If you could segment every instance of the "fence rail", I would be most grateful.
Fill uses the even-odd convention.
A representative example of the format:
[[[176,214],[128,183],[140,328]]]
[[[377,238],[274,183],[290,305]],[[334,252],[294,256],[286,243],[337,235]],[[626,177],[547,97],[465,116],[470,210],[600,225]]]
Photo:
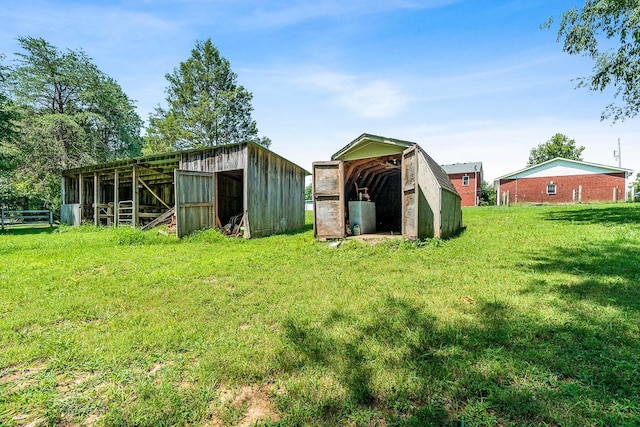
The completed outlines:
[[[43,225],[48,224],[50,227],[53,226],[53,212],[50,210],[0,210],[0,218],[1,230],[4,231],[5,227],[13,227],[39,225]]]

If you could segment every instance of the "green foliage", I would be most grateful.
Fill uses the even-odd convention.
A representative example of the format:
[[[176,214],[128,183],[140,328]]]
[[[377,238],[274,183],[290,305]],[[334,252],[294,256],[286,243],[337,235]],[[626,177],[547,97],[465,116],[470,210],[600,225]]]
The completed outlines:
[[[312,186],[312,182],[305,187],[305,200],[312,200],[313,193]]]
[[[242,86],[237,84],[237,76],[231,69],[229,61],[222,57],[209,38],[205,42],[197,41],[190,58],[183,62],[171,73],[166,75],[169,85],[166,90],[168,109],[159,108],[150,116],[146,139],[150,152],[161,152],[188,148],[203,147],[247,141],[253,141],[268,147],[271,141],[265,137],[259,137],[256,123],[251,116],[253,108],[251,104],[252,94]]]
[[[589,57],[594,60],[593,75],[579,79],[579,87],[585,87],[593,91],[602,91],[609,87],[615,88],[614,97],[621,99],[621,105],[611,104],[607,106],[602,115],[603,120],[611,117],[614,121],[636,116],[640,110],[640,2],[626,0],[585,0],[583,7],[575,7],[562,14],[558,31],[558,41],[563,41],[563,51],[573,55],[581,55]],[[554,20],[550,20],[547,25],[551,25]]]
[[[13,170],[18,162],[18,152],[15,143],[19,136],[18,122],[20,118],[20,115],[13,103],[6,94],[5,90],[7,67],[0,63],[0,180],[7,177],[6,172]],[[0,60],[4,60],[4,55],[0,54]],[[4,203],[0,199],[0,206]]]
[[[24,52],[16,54],[18,59],[8,72],[7,87],[19,114],[20,135],[9,145],[3,144],[2,156],[10,153],[15,171],[8,177],[13,199],[56,209],[60,202],[60,175],[64,169],[135,156],[141,153],[141,139],[139,135],[142,123],[131,100],[126,96],[118,84],[99,70],[82,50],[70,50],[63,52],[40,38],[20,37],[19,41]],[[20,187],[28,188],[29,192],[19,192]]]
[[[314,240],[312,231],[251,240],[225,238],[211,229],[185,239],[126,228],[63,227],[57,232],[15,229],[0,235],[0,347],[0,417],[5,425],[262,425],[525,426],[556,425],[581,427],[636,425],[640,415],[640,296],[639,292],[640,208],[635,203],[544,207],[493,207],[464,209],[466,230],[456,238],[412,243],[391,239],[372,245],[351,241],[335,249]]]
[[[574,160],[582,160],[581,155],[585,148],[582,146],[576,147],[576,141],[560,133],[556,133],[550,140],[531,149],[527,166],[539,164],[557,157]]]
[[[481,184],[481,197],[480,206],[492,206],[496,205],[496,190],[493,185],[490,184],[483,180]]]
[[[640,202],[640,173],[638,173],[635,180],[629,184],[631,195],[631,200],[635,202]]]

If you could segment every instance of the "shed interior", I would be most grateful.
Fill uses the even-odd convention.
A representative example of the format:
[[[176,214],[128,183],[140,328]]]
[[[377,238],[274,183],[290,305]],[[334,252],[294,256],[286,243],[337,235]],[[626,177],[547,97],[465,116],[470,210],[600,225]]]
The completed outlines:
[[[365,188],[371,202],[375,202],[376,222],[376,232],[385,233],[402,233],[402,206],[401,173],[402,152],[394,154],[370,158],[352,160],[344,162],[344,178],[345,212],[349,221],[348,201],[362,200],[359,193],[364,193],[363,189],[358,192],[357,188]]]
[[[216,213],[221,225],[224,226],[228,224],[237,225],[242,216],[245,209],[244,204],[244,174],[242,169],[235,170],[216,173],[216,201],[217,199]]]

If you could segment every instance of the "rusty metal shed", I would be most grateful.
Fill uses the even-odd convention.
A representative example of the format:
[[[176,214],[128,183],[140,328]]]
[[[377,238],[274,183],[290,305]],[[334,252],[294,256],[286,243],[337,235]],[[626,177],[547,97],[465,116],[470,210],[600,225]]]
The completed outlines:
[[[356,222],[361,220],[361,209],[368,208],[375,223],[374,230],[368,232],[384,235],[401,235],[408,239],[420,239],[432,237],[447,238],[456,234],[462,225],[461,198],[441,166],[436,162],[416,143],[364,133],[332,156],[330,161],[314,162],[313,167],[314,232],[317,239],[341,238],[354,229]]]
[[[265,236],[304,228],[304,196],[305,178],[309,172],[252,141],[213,147],[175,152],[71,169],[63,172],[61,218],[64,223],[77,225],[83,222],[111,226],[126,225],[147,228],[175,215],[176,234],[181,237],[201,229],[233,225],[245,238]]]

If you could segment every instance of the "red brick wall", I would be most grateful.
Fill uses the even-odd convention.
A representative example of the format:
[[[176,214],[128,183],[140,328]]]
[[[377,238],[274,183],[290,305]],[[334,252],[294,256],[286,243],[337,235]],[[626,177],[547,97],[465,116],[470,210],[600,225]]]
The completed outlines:
[[[505,180],[500,180],[498,199],[502,201],[502,195],[505,191],[509,191],[509,203],[516,203],[521,202],[564,203],[573,202],[573,190],[582,185],[581,202],[613,201],[613,189],[618,187],[618,200],[624,200],[625,190],[625,180],[624,173],[616,173],[614,174],[595,174],[534,178],[525,178]],[[547,185],[552,182],[556,185],[556,195],[547,195]]]
[[[476,196],[481,197],[481,177],[479,173],[469,172],[471,173],[449,174],[449,178],[458,192],[462,199],[460,204],[463,206],[475,206]],[[469,178],[469,186],[462,186],[463,178],[466,174]]]

